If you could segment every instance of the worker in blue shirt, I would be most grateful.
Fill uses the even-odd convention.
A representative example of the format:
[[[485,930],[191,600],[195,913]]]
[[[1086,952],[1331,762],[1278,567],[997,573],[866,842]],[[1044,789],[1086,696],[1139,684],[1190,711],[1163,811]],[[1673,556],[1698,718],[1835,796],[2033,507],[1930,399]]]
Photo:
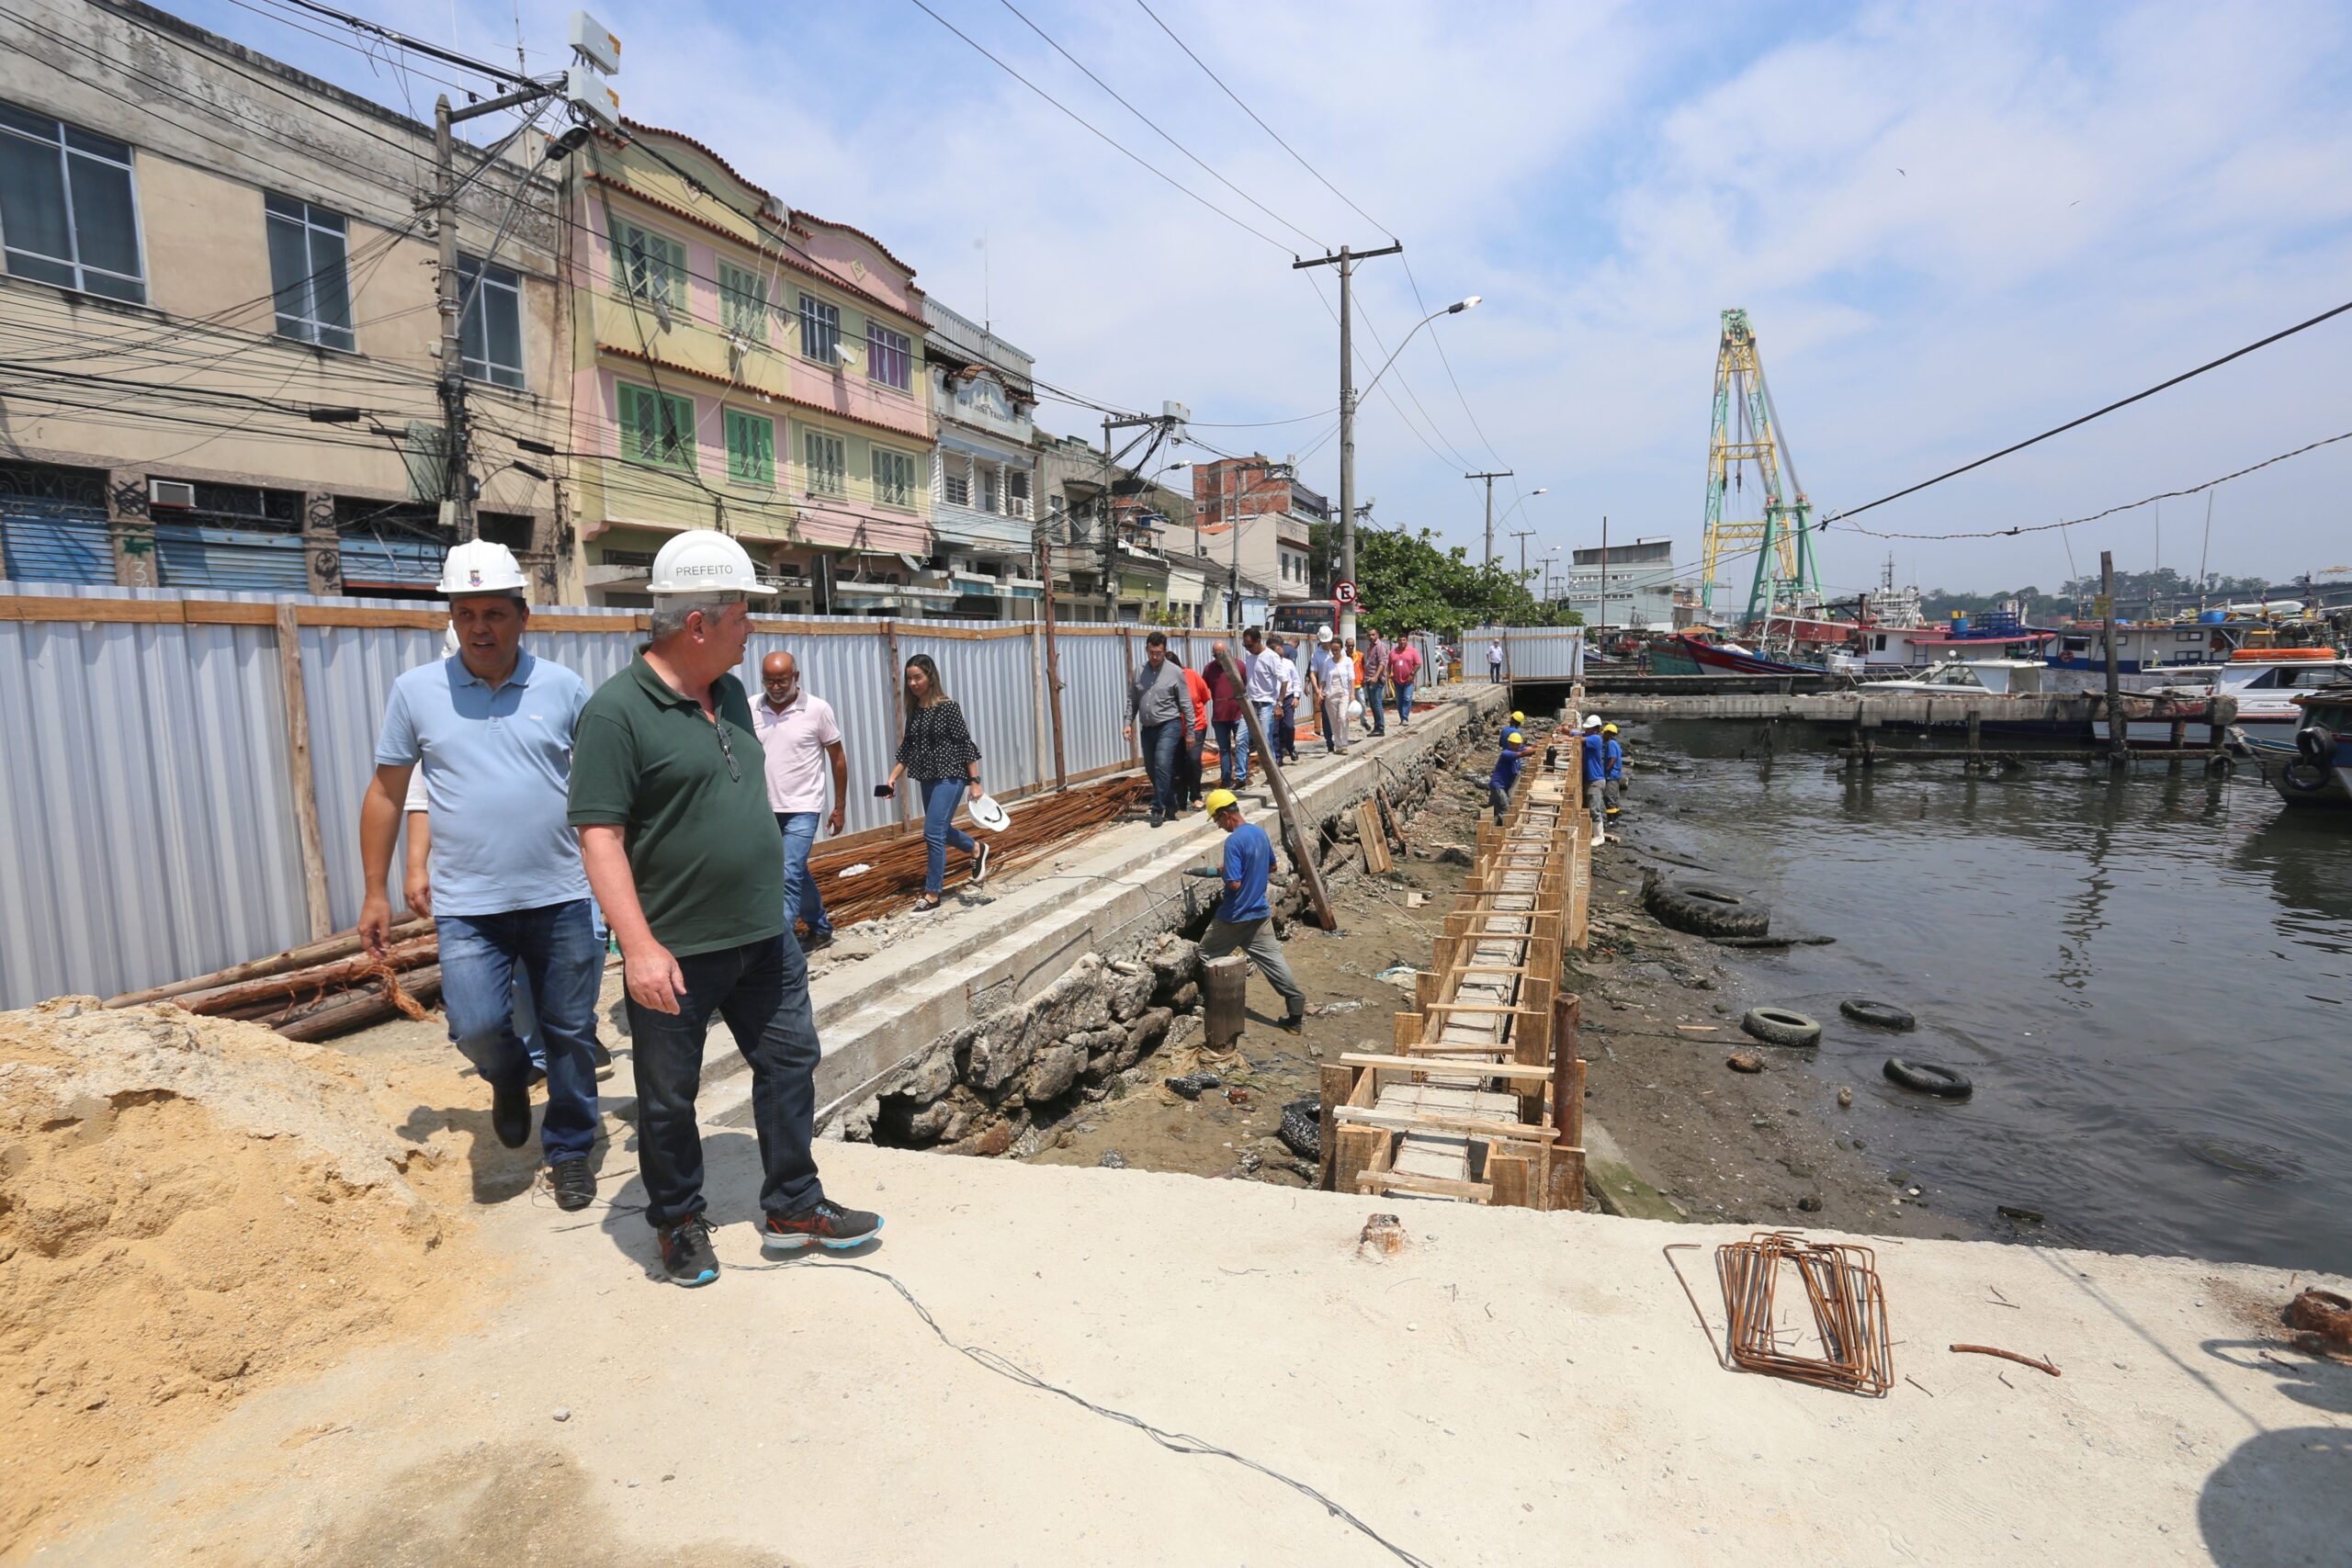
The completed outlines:
[[[1204,808],[1227,836],[1220,874],[1225,892],[1198,950],[1204,962],[1240,951],[1284,999],[1288,1010],[1282,1029],[1292,1034],[1303,1033],[1306,999],[1286,962],[1272,926],[1267,888],[1273,862],[1273,845],[1264,829],[1245,820],[1237,796],[1222,787],[1209,792]]]
[[[1611,723],[1604,723],[1601,729],[1603,742],[1605,817],[1614,817],[1620,813],[1625,787],[1626,769],[1623,749],[1618,739],[1618,727]]]
[[[1602,732],[1602,721],[1598,715],[1589,715],[1583,719],[1581,748],[1582,775],[1585,802],[1593,824],[1592,845],[1598,846],[1605,842],[1606,804],[1606,782],[1608,775],[1607,739]]]
[[[1498,827],[1504,823],[1510,795],[1515,785],[1525,759],[1533,748],[1518,728],[1510,728],[1504,731],[1497,761],[1489,780],[1489,799]]]

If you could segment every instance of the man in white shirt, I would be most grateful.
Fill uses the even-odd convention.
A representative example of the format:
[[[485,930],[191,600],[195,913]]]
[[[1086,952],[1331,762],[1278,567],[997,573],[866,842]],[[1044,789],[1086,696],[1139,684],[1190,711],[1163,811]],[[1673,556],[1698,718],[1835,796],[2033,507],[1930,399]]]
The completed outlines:
[[[753,728],[763,748],[767,793],[784,844],[786,919],[788,931],[795,919],[807,923],[804,949],[812,953],[831,944],[834,934],[808,866],[820,816],[824,810],[829,762],[834,803],[826,827],[830,837],[843,830],[848,766],[836,716],[829,703],[802,690],[795,655],[780,651],[767,655],[762,664],[763,699],[752,706]]]
[[[1261,732],[1268,748],[1274,745],[1274,718],[1281,694],[1283,660],[1265,645],[1262,631],[1253,626],[1243,632],[1245,695],[1259,716]]]
[[[1346,711],[1352,687],[1352,663],[1340,652],[1331,629],[1325,627],[1318,634],[1318,648],[1309,670],[1317,687],[1321,715],[1321,728],[1328,753],[1340,753],[1348,750],[1348,723]]]
[[[1303,695],[1303,685],[1289,639],[1276,635],[1270,638],[1270,652],[1280,661],[1279,682],[1275,727],[1269,741],[1278,758],[1283,763],[1295,763],[1298,760],[1295,742],[1295,731],[1298,705]]]

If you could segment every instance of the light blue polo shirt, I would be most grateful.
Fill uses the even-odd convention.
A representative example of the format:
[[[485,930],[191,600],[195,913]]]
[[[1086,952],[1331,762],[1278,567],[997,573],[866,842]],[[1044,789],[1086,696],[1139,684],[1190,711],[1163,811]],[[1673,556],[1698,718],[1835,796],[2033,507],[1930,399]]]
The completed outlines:
[[[513,676],[494,692],[456,656],[408,670],[394,683],[375,752],[378,765],[423,765],[432,836],[429,866],[435,912],[474,917],[588,898],[589,889],[568,810],[571,754],[577,721],[590,691],[579,674],[523,651]]]

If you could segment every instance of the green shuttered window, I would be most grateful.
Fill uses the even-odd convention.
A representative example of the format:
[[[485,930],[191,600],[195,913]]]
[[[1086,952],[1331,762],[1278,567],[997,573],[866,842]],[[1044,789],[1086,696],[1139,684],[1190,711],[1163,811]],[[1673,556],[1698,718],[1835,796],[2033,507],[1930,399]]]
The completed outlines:
[[[768,418],[730,409],[725,412],[729,478],[732,481],[769,488],[774,486],[774,423]]]
[[[624,383],[616,387],[621,454],[625,459],[687,471],[695,469],[695,414],[692,400]]]

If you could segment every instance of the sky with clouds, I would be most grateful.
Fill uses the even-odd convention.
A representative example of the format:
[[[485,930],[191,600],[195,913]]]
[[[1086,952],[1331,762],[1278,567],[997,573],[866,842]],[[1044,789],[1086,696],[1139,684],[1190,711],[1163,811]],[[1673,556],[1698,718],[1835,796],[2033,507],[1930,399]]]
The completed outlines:
[[[1818,511],[1855,507],[2352,299],[2352,6],[2268,0],[2263,5],[1499,5],[1482,0],[1148,0],[1151,9],[1233,92],[1229,97],[1134,0],[927,0],[937,15],[1168,178],[1148,172],[907,0],[717,5],[604,0],[597,17],[625,39],[624,111],[705,141],[789,204],[869,230],[911,264],[931,293],[1037,355],[1042,378],[1096,400],[1150,410],[1175,399],[1218,447],[1300,455],[1303,479],[1336,496],[1337,338],[1331,274],[1292,269],[1318,245],[1406,243],[1358,274],[1360,383],[1424,312],[1475,292],[1485,303],[1419,333],[1359,417],[1358,490],[1377,515],[1477,548],[1484,495],[1465,469],[1514,468],[1496,489],[1505,558],[1599,542],[1664,536],[1697,561],[1719,311],[1749,310],[1797,468]],[[2057,532],[1976,541],[1894,538],[2041,525],[2191,485],[2352,427],[2352,313],[2068,435],[1828,529],[1817,547],[1833,592],[1874,586],[1890,550],[1899,581],[1971,589],[2056,583],[2110,547],[2120,569],[2198,568],[2208,516],[2202,495]],[[2352,440],[2232,482],[2212,493],[2211,566],[2279,579],[2352,563]],[[179,7],[226,35],[401,107],[396,77],[367,58],[227,0]],[[352,4],[353,9],[481,59],[514,60],[514,3]],[[520,21],[534,71],[559,64],[568,6],[523,0]],[[1094,412],[1047,402],[1046,429],[1099,434]],[[1303,155],[1305,165],[1244,114],[1236,96]],[[1081,63],[1185,151],[1088,79]]]

